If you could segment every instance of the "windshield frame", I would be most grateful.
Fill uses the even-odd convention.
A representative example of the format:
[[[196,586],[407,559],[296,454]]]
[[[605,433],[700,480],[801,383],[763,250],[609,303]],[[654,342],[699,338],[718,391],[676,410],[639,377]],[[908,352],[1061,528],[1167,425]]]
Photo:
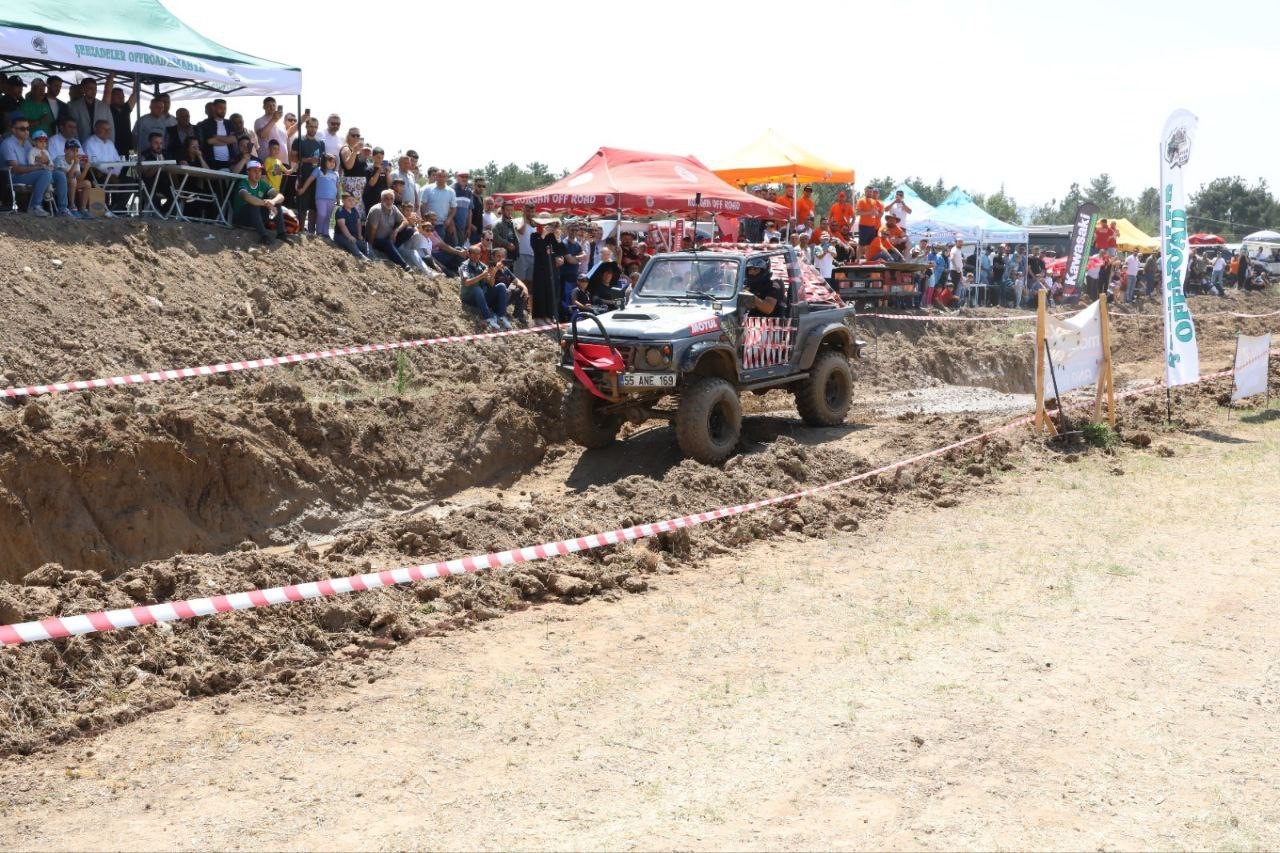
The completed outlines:
[[[650,259],[634,288],[633,297],[637,299],[658,300],[681,299],[699,300],[704,299],[722,302],[734,299],[739,292],[742,284],[744,258],[738,256],[713,253],[659,255]],[[661,265],[680,263],[692,265],[702,263],[711,263],[719,266],[732,265],[734,271],[732,291],[726,294],[714,292],[701,293],[690,292],[687,288],[679,292],[673,291],[645,292],[650,285],[653,274]]]

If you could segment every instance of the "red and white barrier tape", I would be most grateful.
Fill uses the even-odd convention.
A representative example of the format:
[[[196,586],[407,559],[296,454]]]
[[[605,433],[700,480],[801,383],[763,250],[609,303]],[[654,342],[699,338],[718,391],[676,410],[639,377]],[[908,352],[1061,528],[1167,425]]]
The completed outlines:
[[[52,617],[30,622],[0,626],[0,647],[172,621],[324,597],[509,566],[628,542],[749,512],[832,490],[941,455],[1031,422],[1028,415],[997,428],[869,471],[776,497],[621,529],[506,551],[299,584],[69,616]]]
[[[514,330],[451,336],[334,348],[309,352],[200,366],[139,373],[109,377],[6,388],[0,391],[0,397],[17,398],[73,391],[83,391],[128,385],[169,381],[218,375],[341,357],[446,344],[468,342],[548,331],[557,328],[553,323],[539,326]]]

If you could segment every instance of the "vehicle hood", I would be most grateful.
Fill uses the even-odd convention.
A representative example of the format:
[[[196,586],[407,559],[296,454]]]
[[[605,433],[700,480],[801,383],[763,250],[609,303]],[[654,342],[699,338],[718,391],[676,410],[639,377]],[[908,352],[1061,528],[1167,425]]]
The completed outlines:
[[[599,315],[599,319],[611,336],[624,339],[673,339],[696,336],[720,330],[724,324],[724,318],[734,314],[732,306],[722,305],[718,312],[709,304],[656,304],[634,303],[625,308]],[[594,323],[588,320],[578,322],[579,334],[593,337],[599,335]]]

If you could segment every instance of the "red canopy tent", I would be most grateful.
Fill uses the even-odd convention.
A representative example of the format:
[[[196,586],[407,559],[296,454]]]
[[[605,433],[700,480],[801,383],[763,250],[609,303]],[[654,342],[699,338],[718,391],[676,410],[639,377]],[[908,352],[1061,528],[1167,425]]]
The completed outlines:
[[[1206,233],[1191,234],[1188,240],[1189,245],[1196,246],[1221,245],[1225,243],[1224,239],[1218,235]]]
[[[705,214],[786,219],[788,213],[785,207],[743,192],[722,180],[694,157],[634,151],[614,148],[601,148],[576,171],[546,187],[522,193],[494,193],[496,203],[511,201],[517,206],[532,204],[536,210],[599,216],[656,216],[699,212]],[[700,206],[694,206],[698,193],[702,195]]]

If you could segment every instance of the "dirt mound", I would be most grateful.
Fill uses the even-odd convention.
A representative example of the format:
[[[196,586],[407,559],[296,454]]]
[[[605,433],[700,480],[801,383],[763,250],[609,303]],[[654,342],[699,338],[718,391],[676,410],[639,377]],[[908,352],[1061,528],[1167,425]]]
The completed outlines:
[[[15,580],[47,561],[111,576],[133,565],[179,553],[222,552],[249,538],[265,546],[330,532],[346,521],[410,507],[487,479],[513,477],[536,464],[547,446],[561,437],[558,413],[561,385],[551,369],[553,346],[542,334],[497,341],[347,358],[239,375],[41,398],[0,414],[0,579]],[[358,265],[350,256],[322,243],[261,249],[247,232],[125,220],[94,222],[75,229],[16,217],[0,223],[10,233],[0,248],[0,268],[8,268],[15,321],[0,328],[0,371],[13,383],[79,378],[305,351],[321,346],[393,341],[476,331],[478,322],[461,310],[455,281],[430,281],[383,264]]]

